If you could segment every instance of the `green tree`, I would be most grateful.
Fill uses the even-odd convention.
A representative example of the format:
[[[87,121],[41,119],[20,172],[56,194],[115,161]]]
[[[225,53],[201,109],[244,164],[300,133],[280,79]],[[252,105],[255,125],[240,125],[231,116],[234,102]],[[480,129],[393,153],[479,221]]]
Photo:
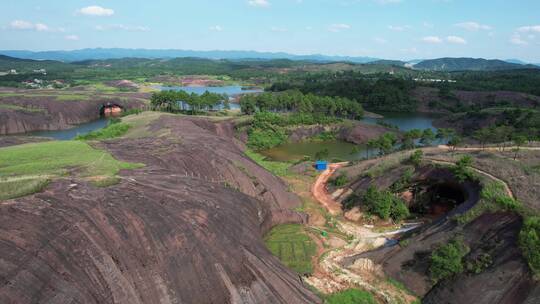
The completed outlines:
[[[538,277],[540,274],[540,217],[534,216],[526,219],[522,229],[519,236],[519,243],[524,255],[527,260],[530,267],[536,275]]]
[[[438,281],[452,276],[459,273],[463,272],[464,266],[463,258],[466,256],[470,249],[459,239],[454,239],[447,244],[440,246],[432,253],[431,257],[430,274],[433,280],[437,282]]]
[[[482,149],[485,149],[485,145],[492,137],[491,132],[492,132],[490,128],[483,128],[474,132],[473,137],[481,143]]]
[[[376,215],[384,220],[391,218],[396,222],[406,218],[410,215],[409,210],[402,199],[399,198],[389,191],[378,191],[375,186],[370,186],[365,193],[362,198],[365,208],[368,213]]]
[[[428,128],[423,131],[420,142],[425,146],[428,146],[432,144],[432,143],[435,139],[435,134],[432,130]]]
[[[448,145],[453,148],[452,149],[454,152],[460,144],[461,145],[463,141],[463,138],[459,136],[455,135],[449,140]]]
[[[419,166],[423,158],[423,154],[424,155],[422,150],[416,150],[416,151],[412,153],[409,159],[410,162],[415,166]]]
[[[522,146],[527,142],[527,138],[525,136],[521,135],[518,135],[513,138],[513,142],[515,146],[514,151],[515,152],[514,156],[514,160],[516,160],[521,147]]]

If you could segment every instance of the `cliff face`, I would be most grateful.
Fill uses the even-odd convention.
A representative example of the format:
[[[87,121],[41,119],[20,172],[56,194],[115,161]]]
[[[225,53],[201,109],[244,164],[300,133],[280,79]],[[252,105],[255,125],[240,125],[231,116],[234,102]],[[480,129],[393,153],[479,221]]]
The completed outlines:
[[[298,222],[306,219],[287,208],[300,205],[299,199],[287,191],[284,183],[245,157],[241,150],[241,144],[229,136],[230,126],[225,122],[218,123],[172,116],[161,118],[150,126],[150,130],[169,129],[168,135],[158,138],[136,138],[105,142],[100,145],[121,160],[142,162],[147,165],[143,169],[123,172],[121,183],[107,188],[97,188],[74,179],[54,182],[42,193],[20,199],[0,203],[0,283],[0,303],[316,303],[321,303],[302,283],[297,274],[285,268],[266,248],[262,240],[263,233],[275,223]]]
[[[57,97],[45,95],[42,97],[31,95],[25,96],[23,92],[18,92],[19,96],[5,97],[0,100],[0,135],[23,133],[35,131],[67,129],[75,125],[92,121],[100,118],[100,110],[102,105],[107,102],[113,102],[121,105],[126,109],[137,108],[141,108],[144,104],[141,99],[133,99],[117,98],[109,96],[106,97],[98,95],[91,97],[87,100],[79,100],[76,95],[70,96],[71,100],[67,99],[57,100]]]

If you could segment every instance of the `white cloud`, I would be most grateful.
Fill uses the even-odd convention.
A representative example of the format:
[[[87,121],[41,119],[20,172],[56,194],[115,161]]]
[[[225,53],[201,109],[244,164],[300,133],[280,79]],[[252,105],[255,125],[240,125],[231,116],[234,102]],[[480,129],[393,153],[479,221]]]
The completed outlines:
[[[52,28],[45,24],[41,23],[35,23],[23,20],[14,20],[9,24],[8,29],[17,30],[26,30],[42,32],[65,32],[65,29],[61,28]]]
[[[270,6],[270,2],[267,0],[249,0],[248,3],[250,6],[259,7],[268,7]]]
[[[443,41],[440,37],[436,36],[425,36],[427,37],[423,37],[421,40],[427,43],[438,44],[442,43]]]
[[[471,31],[487,30],[491,30],[492,28],[491,26],[478,23],[479,22],[468,21],[470,22],[464,22],[455,24],[456,27],[459,27],[466,30]]]
[[[144,26],[136,26],[120,24],[112,24],[110,25],[98,25],[94,28],[99,31],[118,30],[128,31],[135,32],[146,32],[150,30],[148,27]]]
[[[87,6],[89,7],[85,7],[78,10],[77,13],[84,15],[93,16],[111,16],[115,13],[113,9],[104,8],[100,6]]]
[[[389,25],[387,28],[390,30],[394,31],[401,32],[405,31],[411,28],[412,27],[408,25],[400,26]]]
[[[517,45],[528,45],[528,42],[523,39],[522,39],[521,35],[517,34],[514,34],[510,39],[510,43]]]
[[[333,24],[329,26],[329,31],[334,32],[339,32],[343,30],[347,30],[351,28],[351,26],[347,24]]]
[[[386,39],[378,37],[377,37],[373,39],[376,43],[381,44],[385,44],[389,42]]]
[[[37,23],[36,25],[35,23],[35,29],[38,31],[50,31],[50,28],[46,25],[41,23]]]
[[[31,30],[35,29],[35,27],[33,23],[27,21],[21,20],[15,20],[11,22],[9,26],[11,29],[24,30]]]
[[[211,31],[215,31],[219,32],[223,31],[223,28],[221,26],[217,25],[213,26],[210,26],[209,29]]]
[[[79,36],[75,35],[68,35],[64,37],[67,40],[74,41],[78,41],[80,39]]]
[[[447,42],[455,44],[467,44],[467,42],[464,38],[457,36],[448,36],[446,39]]]
[[[533,32],[540,33],[540,25],[533,25],[529,26],[525,26],[518,28],[518,31],[521,32]]]

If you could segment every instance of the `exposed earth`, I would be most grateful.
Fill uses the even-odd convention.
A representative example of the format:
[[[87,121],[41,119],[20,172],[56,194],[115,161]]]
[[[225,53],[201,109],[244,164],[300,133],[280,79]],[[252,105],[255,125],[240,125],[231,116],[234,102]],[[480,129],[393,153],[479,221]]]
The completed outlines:
[[[454,218],[475,207],[479,200],[478,185],[465,183],[462,187],[466,198],[457,208],[444,215],[426,223],[410,223],[399,227],[380,222],[366,224],[361,214],[354,217],[349,212],[338,218],[336,228],[352,237],[345,245],[332,246],[318,255],[319,270],[306,281],[327,294],[353,287],[358,287],[371,291],[384,303],[412,302],[415,296],[421,297],[423,303],[537,303],[540,298],[540,285],[534,280],[517,244],[517,239],[522,223],[521,217],[510,212],[499,211],[483,213],[465,224],[457,223]],[[365,161],[353,166],[334,165],[320,175],[313,188],[313,195],[331,214],[340,215],[340,201],[352,193],[365,191],[366,187],[373,182],[382,189],[390,185],[400,177],[399,160],[407,157],[392,155],[384,158]],[[478,273],[464,273],[436,284],[429,278],[429,256],[435,247],[446,242],[459,234],[471,250],[467,258],[469,262],[487,253],[493,259],[492,264]],[[436,167],[426,167],[415,174],[413,181],[436,180],[440,183],[452,183],[452,176],[436,165],[453,165],[458,152],[443,146],[436,148],[425,148],[426,162]],[[372,179],[368,177],[354,179],[344,188],[332,188],[331,193],[326,192],[326,183],[332,175],[346,174],[351,178],[362,172],[375,172],[377,165],[386,168],[381,175]],[[475,171],[489,181],[502,183],[508,196],[514,197],[514,190],[528,207],[536,208],[536,202],[528,199],[521,189],[512,189],[510,184],[494,173],[473,167]],[[386,276],[404,283],[407,292],[388,283]],[[489,155],[491,150],[471,147],[463,151]],[[536,147],[531,147],[529,153],[536,153]],[[477,158],[479,163],[488,157]],[[502,176],[507,177],[514,173],[509,172]],[[400,240],[399,244],[391,239],[396,238]],[[484,164],[486,168],[493,168]]]
[[[53,182],[41,193],[0,203],[0,257],[0,303],[7,303],[187,303],[320,303],[319,299],[304,285],[297,274],[286,268],[268,251],[262,240],[263,234],[275,224],[306,222],[305,216],[290,210],[300,204],[298,197],[287,190],[286,184],[244,156],[242,143],[233,138],[234,126],[228,121],[211,121],[207,119],[153,114],[147,124],[135,127],[125,138],[103,142],[96,145],[109,151],[119,160],[145,163],[145,168],[122,172],[120,183],[104,188],[99,188],[73,177],[67,177]],[[149,137],[147,132],[160,135]]]

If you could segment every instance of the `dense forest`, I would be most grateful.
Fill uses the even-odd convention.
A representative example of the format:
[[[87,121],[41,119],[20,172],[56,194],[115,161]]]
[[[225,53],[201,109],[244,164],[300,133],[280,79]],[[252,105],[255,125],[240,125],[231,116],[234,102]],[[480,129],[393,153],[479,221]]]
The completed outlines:
[[[268,89],[271,91],[280,91],[294,89],[300,90],[304,94],[310,93],[325,96],[333,96],[342,97],[358,101],[365,106],[366,109],[377,111],[396,111],[411,112],[416,110],[418,102],[410,97],[410,91],[416,87],[415,83],[412,79],[408,79],[390,76],[385,74],[366,75],[358,72],[350,71],[345,71],[331,74],[324,73],[312,74],[297,78],[290,77],[274,84]]]
[[[298,90],[287,90],[287,91],[276,93],[249,94],[243,96],[240,101],[241,110],[245,114],[250,114],[267,111],[276,112],[291,112],[306,113],[353,119],[360,119],[364,116],[362,107],[357,101],[342,97],[336,97],[320,96],[309,93],[304,94]]]
[[[179,112],[183,112],[191,114],[194,114],[202,111],[213,110],[222,105],[222,103],[224,108],[229,108],[228,97],[220,94],[211,93],[207,91],[200,95],[191,92],[191,94],[181,90],[177,91],[167,90],[169,91],[164,91],[153,93],[151,97],[151,105],[154,110],[169,112],[174,113]]]

